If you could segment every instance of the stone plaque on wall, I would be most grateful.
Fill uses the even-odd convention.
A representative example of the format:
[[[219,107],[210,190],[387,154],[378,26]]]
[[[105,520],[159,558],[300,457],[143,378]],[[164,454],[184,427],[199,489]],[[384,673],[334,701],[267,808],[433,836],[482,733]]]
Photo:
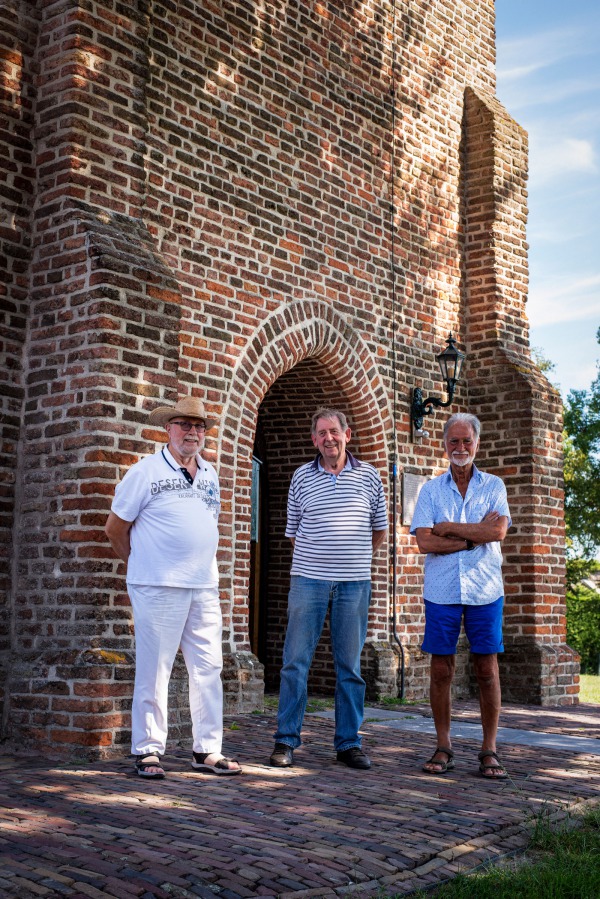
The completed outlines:
[[[402,525],[411,525],[412,519],[416,503],[420,490],[429,477],[425,475],[414,474],[403,472],[402,479]]]

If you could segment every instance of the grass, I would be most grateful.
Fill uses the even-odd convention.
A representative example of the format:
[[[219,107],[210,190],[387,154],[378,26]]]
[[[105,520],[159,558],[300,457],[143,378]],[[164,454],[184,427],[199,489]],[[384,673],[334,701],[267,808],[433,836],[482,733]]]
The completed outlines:
[[[421,702],[402,699],[395,697],[382,697],[375,701],[366,700],[366,705],[391,709],[402,707],[422,704]],[[330,710],[334,708],[334,700],[333,696],[327,697],[320,697],[316,696],[307,698],[306,713],[312,713]],[[259,714],[278,710],[278,694],[264,694],[263,710],[258,710],[253,714]]]
[[[525,855],[511,859],[509,863],[468,874],[460,874],[450,882],[429,892],[419,892],[415,896],[439,899],[542,899],[597,899],[600,895],[600,807],[595,807],[578,818],[569,817],[559,826],[554,826],[542,815],[535,819],[530,847]]]
[[[310,698],[309,696],[306,706],[306,713],[312,713],[330,710],[334,708],[334,701],[333,697],[319,698]]]
[[[385,708],[396,708],[399,706],[408,706],[421,704],[426,700],[409,700],[396,697],[389,697],[380,697],[376,705],[379,705]]]
[[[580,677],[580,694],[579,698],[581,702],[585,703],[600,704],[600,675],[582,674]]]
[[[311,713],[329,710],[334,708],[334,697],[309,697],[307,701],[306,712]],[[278,695],[265,694],[262,713],[270,712],[277,711],[278,707]]]
[[[264,711],[277,711],[278,707],[278,694],[273,695],[271,694],[265,694],[263,706],[264,706]]]

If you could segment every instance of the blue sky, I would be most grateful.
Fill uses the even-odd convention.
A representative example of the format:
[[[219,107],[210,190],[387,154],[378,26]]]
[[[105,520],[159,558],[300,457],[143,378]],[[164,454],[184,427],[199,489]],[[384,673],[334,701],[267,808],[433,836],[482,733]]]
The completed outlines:
[[[497,40],[497,96],[508,112],[529,133],[529,210],[528,229],[530,280],[528,307],[531,342],[557,365],[550,378],[566,397],[570,389],[588,388],[596,373],[600,347],[595,339],[600,320],[600,0],[495,0]]]

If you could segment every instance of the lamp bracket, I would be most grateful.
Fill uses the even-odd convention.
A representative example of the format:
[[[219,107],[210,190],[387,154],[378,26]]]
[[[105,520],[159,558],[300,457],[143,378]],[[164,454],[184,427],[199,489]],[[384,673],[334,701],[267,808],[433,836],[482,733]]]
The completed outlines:
[[[434,408],[446,408],[452,403],[456,385],[460,377],[462,364],[466,356],[457,349],[455,340],[451,333],[447,339],[447,348],[436,357],[441,370],[442,378],[447,390],[448,398],[445,402],[436,397],[428,397],[424,400],[421,388],[413,388],[411,400],[411,421],[413,428],[413,436],[422,431],[424,417],[433,413]]]
[[[424,417],[433,413],[434,408],[444,408],[450,406],[453,400],[455,383],[448,383],[448,398],[446,402],[436,397],[429,397],[423,401],[423,392],[421,388],[412,388],[411,418],[414,429],[419,431],[422,430]]]

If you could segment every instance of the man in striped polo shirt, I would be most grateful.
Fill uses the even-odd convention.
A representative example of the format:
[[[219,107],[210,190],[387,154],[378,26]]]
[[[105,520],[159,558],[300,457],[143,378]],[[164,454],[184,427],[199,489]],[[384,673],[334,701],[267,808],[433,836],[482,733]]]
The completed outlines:
[[[312,417],[311,436],[318,453],[315,460],[300,467],[293,476],[289,490],[286,535],[291,538],[294,548],[288,604],[288,622],[284,647],[275,748],[270,758],[271,766],[288,767],[293,764],[293,752],[301,743],[301,730],[306,706],[308,674],[328,609],[330,613],[331,642],[336,672],[334,746],[339,761],[353,768],[368,769],[372,764],[362,750],[358,731],[363,719],[365,684],[360,671],[360,658],[366,635],[371,589],[371,566],[373,553],[384,540],[387,528],[387,512],[381,477],[371,465],[357,460],[346,448],[351,435],[344,412],[322,408]]]

